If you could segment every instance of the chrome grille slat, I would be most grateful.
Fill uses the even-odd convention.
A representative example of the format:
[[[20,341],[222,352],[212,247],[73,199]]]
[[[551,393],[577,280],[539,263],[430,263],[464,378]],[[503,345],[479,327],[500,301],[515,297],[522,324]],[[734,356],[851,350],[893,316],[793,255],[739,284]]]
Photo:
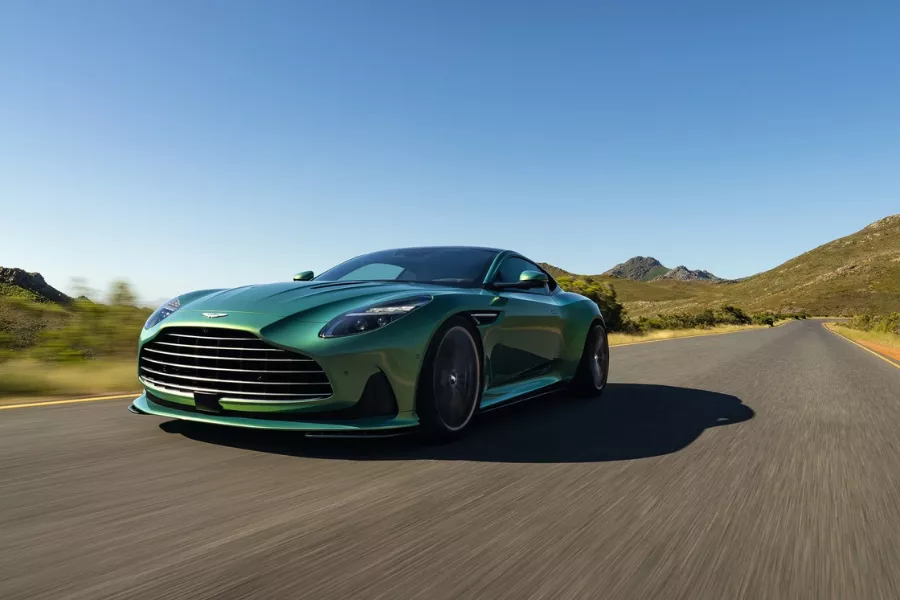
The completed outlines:
[[[161,365],[177,367],[187,369],[192,369],[213,370],[229,372],[229,371],[251,373],[267,373],[272,371],[266,370],[242,369],[218,368],[219,367],[191,366],[180,364],[161,361],[147,357],[143,357],[143,361]],[[321,371],[299,370],[278,370],[279,375],[283,373],[289,374],[308,373],[321,373]]]
[[[139,358],[139,372],[141,380],[149,386],[189,396],[195,392],[217,394],[224,398],[262,403],[266,401],[285,402],[295,399],[302,401],[330,397],[333,391],[327,376],[316,361],[301,354],[272,345],[249,332],[215,327],[173,327],[162,329],[156,337],[143,345]]]
[[[181,387],[168,383],[152,379],[144,376],[141,380],[155,384],[162,389],[168,389],[184,393],[191,393],[197,391],[211,393],[218,393],[229,394],[229,397],[233,397],[228,390],[207,388],[199,388],[193,387],[189,388]],[[318,399],[324,397],[320,394],[302,394],[270,393],[259,392],[251,394],[246,394],[248,400],[256,396],[278,397],[285,398],[313,398]]]
[[[161,376],[172,377],[196,381],[222,383],[230,383],[252,385],[287,385],[308,386],[310,385],[327,386],[330,384],[318,382],[267,382],[244,380],[231,380],[181,375],[156,371],[147,367],[141,366],[141,370]]]
[[[250,351],[261,352],[284,352],[283,350],[276,348],[261,348],[239,347],[193,345],[169,342],[155,342],[156,344],[168,346],[172,346],[184,348],[195,348],[202,349],[223,350]]]
[[[237,342],[244,341],[252,342],[254,340],[238,338],[230,337],[217,337],[196,335],[190,334],[174,333],[170,333],[169,336],[180,337],[184,337],[198,339],[220,340],[224,340]]]
[[[252,361],[277,362],[315,362],[311,359],[282,359],[260,358],[225,357],[204,357],[207,358],[213,358],[217,360],[229,360]],[[202,356],[191,354],[186,354],[167,352],[145,347],[144,350],[151,352],[175,356],[179,356],[193,358],[205,358]]]

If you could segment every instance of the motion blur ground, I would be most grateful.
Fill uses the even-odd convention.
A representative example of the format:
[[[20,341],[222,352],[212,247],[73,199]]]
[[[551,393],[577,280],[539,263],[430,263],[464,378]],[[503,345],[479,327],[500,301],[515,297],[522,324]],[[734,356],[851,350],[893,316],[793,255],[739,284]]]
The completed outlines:
[[[556,395],[481,416],[465,439],[443,446],[423,446],[406,440],[308,441],[285,434],[271,435],[128,415],[127,400],[5,411],[0,418],[0,581],[4,600],[142,598],[500,598],[894,598],[900,596],[897,539],[900,534],[900,439],[899,370],[828,332],[816,321],[799,321],[773,329],[613,348],[611,382],[599,403]]]

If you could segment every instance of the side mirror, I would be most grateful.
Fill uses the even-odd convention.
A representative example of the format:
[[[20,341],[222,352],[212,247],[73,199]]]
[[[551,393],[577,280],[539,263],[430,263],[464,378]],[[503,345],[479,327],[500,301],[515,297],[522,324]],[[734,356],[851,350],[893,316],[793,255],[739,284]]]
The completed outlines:
[[[313,279],[314,275],[313,271],[305,271],[298,273],[293,276],[293,281],[309,281]]]
[[[519,281],[515,282],[494,282],[491,287],[498,289],[530,289],[543,287],[549,284],[549,278],[545,273],[538,271],[530,270],[526,270],[520,273]]]
[[[519,281],[520,286],[526,289],[542,287],[548,285],[549,281],[548,276],[543,272],[531,270],[525,270],[520,274]]]

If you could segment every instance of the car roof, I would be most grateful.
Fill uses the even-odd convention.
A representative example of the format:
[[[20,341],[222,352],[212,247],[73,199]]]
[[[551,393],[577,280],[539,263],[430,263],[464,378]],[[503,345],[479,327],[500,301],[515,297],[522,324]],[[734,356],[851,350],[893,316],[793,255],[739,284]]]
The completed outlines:
[[[510,250],[498,248],[478,246],[467,246],[457,245],[455,246],[421,246],[405,247],[385,249],[387,251],[396,250],[396,251],[440,249],[449,250],[479,250],[499,253],[502,252],[510,252]]]

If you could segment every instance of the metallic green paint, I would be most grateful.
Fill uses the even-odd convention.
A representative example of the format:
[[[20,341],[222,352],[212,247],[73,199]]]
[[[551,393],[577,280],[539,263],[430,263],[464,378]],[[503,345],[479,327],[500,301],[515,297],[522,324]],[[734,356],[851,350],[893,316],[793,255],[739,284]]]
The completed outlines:
[[[548,283],[549,279],[548,275],[540,271],[536,271],[526,270],[521,273],[519,278],[520,282],[530,282],[544,285]]]
[[[435,332],[447,319],[460,314],[472,320],[479,332],[484,361],[485,387],[480,408],[487,408],[571,380],[580,362],[590,324],[602,319],[596,304],[583,296],[557,289],[489,289],[502,260],[518,254],[503,250],[495,258],[481,287],[459,287],[410,283],[358,281],[338,282],[299,281],[250,286],[226,290],[205,290],[180,296],[181,309],[140,335],[141,347],[168,327],[179,326],[237,329],[253,333],[272,345],[299,352],[317,361],[329,378],[334,393],[329,398],[272,404],[224,397],[218,402],[231,416],[182,411],[151,402],[144,394],[134,404],[142,412],[167,417],[242,427],[320,431],[375,430],[414,426],[417,388],[425,354]],[[434,299],[393,323],[374,330],[338,338],[323,338],[318,335],[328,321],[350,310],[424,294]],[[398,414],[394,417],[335,422],[304,421],[304,414],[351,407],[360,399],[369,377],[383,371],[396,395]],[[145,389],[163,400],[193,409],[193,397],[160,389],[142,380]],[[279,420],[258,418],[262,412],[279,413]],[[213,321],[203,316],[204,312],[227,313]],[[240,412],[256,413],[252,419],[232,415]]]

